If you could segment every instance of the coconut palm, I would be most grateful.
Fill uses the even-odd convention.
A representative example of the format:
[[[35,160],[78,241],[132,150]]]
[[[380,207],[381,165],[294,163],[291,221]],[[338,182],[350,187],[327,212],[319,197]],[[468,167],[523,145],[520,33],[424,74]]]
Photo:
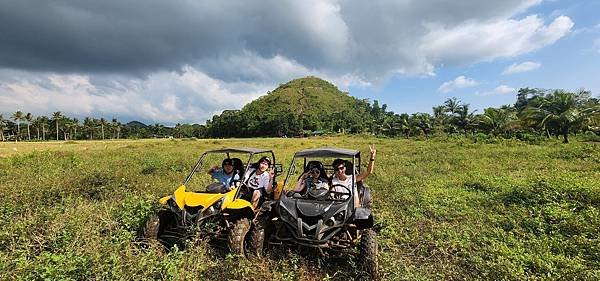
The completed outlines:
[[[5,129],[7,125],[7,123],[1,113],[0,116],[0,137],[2,141],[5,141],[4,132]]]
[[[59,111],[52,113],[52,119],[55,123],[56,125],[56,140],[59,140],[59,124],[64,118],[64,117],[60,111]]]
[[[50,119],[46,116],[42,116],[38,119],[40,119],[40,123],[42,127],[42,140],[47,140],[45,139],[46,127],[50,128]]]
[[[116,134],[116,139],[119,139],[120,135],[121,128],[122,124],[115,118],[113,118],[111,124],[112,127],[114,131],[113,133],[113,137],[114,139]]]
[[[107,124],[107,123],[106,119],[102,118],[100,118],[99,123],[101,127],[101,130],[102,140],[106,139],[105,138],[104,130],[104,126],[108,125]]]
[[[426,138],[427,137],[428,137],[432,127],[433,119],[431,115],[427,113],[416,113],[411,116],[410,121],[409,121],[412,128],[416,131],[422,131]]]
[[[458,128],[463,130],[464,135],[467,136],[467,131],[470,127],[471,129],[475,123],[476,120],[475,115],[476,110],[471,112],[469,112],[469,104],[463,104],[458,108],[452,117],[452,121]]]
[[[563,143],[569,143],[568,136],[569,132],[578,126],[582,125],[587,120],[593,120],[600,112],[600,108],[594,106],[590,107],[586,107],[582,106],[582,101],[578,99],[577,94],[558,90],[540,99],[538,107],[528,107],[522,112],[520,117],[531,124],[537,125],[542,128],[547,132],[551,131],[563,136]]]
[[[30,127],[30,125],[33,120],[33,115],[31,113],[27,113],[24,117],[23,119],[26,121],[27,125],[28,140],[31,140]]]
[[[20,133],[20,121],[23,120],[24,116],[22,111],[15,111],[17,112],[13,113],[12,118],[15,122],[17,126],[17,140],[18,140]]]
[[[454,97],[453,98],[449,98],[445,101],[443,106],[444,106],[446,112],[453,114],[458,112],[460,109],[461,105],[461,101]]]
[[[509,110],[504,108],[486,108],[483,113],[480,117],[480,125],[482,128],[495,136],[499,135],[500,133],[504,133],[509,125],[516,120],[515,114]]]

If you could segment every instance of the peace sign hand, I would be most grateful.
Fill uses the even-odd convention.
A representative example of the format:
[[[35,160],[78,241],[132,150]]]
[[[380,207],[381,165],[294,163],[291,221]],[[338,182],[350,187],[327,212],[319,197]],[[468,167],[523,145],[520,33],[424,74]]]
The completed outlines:
[[[369,145],[370,154],[371,158],[374,158],[376,154],[376,152],[375,145],[373,144],[371,145]]]

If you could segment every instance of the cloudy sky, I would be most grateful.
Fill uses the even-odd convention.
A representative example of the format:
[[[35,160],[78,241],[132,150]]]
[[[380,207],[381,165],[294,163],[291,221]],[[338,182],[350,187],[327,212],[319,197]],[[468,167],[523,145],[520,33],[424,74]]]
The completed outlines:
[[[514,103],[516,90],[521,87],[560,88],[570,90],[587,88],[597,96],[600,91],[600,0],[501,0],[491,1],[469,0],[381,0],[365,1],[313,0],[293,1],[271,0],[208,1],[160,0],[56,0],[52,1],[4,0],[0,2],[0,112],[6,117],[16,110],[47,115],[58,110],[71,117],[93,116],[171,125],[178,122],[202,123],[224,109],[236,109],[291,79],[311,75],[327,79],[354,96],[379,101],[395,112],[431,112],[431,107],[440,104],[449,97],[457,97],[480,111],[486,107]]]

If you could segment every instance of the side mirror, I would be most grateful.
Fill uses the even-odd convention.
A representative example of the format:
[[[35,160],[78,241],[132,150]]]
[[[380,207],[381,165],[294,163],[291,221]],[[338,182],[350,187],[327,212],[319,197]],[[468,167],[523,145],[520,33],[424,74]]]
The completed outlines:
[[[283,172],[283,168],[282,164],[275,164],[274,167],[276,173],[279,174]]]

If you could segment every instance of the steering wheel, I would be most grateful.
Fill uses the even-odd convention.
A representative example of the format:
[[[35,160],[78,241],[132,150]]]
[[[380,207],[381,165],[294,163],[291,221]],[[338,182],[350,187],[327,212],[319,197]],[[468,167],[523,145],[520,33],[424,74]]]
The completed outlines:
[[[339,199],[346,200],[342,197],[346,196],[350,197],[351,193],[351,189],[346,186],[342,184],[334,184],[330,187],[329,192],[335,200],[336,199]],[[336,191],[336,187],[338,187],[338,186],[343,188],[343,191]]]

